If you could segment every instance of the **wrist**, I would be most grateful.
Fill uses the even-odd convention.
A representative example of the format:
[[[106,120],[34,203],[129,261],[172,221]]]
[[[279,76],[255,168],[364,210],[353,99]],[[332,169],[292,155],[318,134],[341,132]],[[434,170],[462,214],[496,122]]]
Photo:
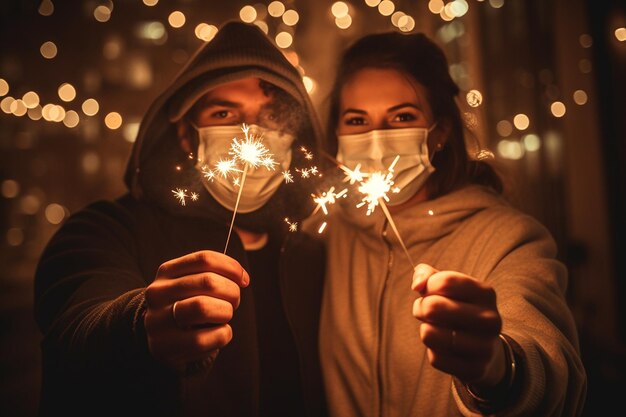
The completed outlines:
[[[516,376],[518,367],[512,346],[504,335],[500,334],[499,337],[501,343],[501,347],[504,355],[504,361],[499,363],[504,365],[505,371],[504,376],[496,380],[500,381],[492,384],[464,384],[467,392],[473,399],[480,403],[489,403],[507,393],[512,389]]]

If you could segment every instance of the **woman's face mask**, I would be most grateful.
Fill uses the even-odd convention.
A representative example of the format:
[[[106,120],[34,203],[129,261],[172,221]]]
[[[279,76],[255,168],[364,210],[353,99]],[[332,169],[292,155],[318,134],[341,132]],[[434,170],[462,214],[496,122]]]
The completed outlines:
[[[393,169],[394,173],[394,187],[400,188],[399,193],[388,193],[389,205],[397,205],[405,202],[413,196],[423,185],[428,177],[435,169],[430,163],[427,141],[429,132],[433,129],[435,125],[429,128],[417,127],[377,130],[373,130],[363,133],[338,136],[338,149],[337,160],[353,170],[360,164],[360,172],[386,171],[398,155],[399,158]]]
[[[291,146],[295,138],[288,134],[254,125],[249,125],[249,135],[260,140],[268,150],[276,164],[271,169],[260,165],[256,168],[250,167],[247,172],[237,211],[243,213],[247,213],[257,210],[267,202],[280,186],[284,178],[282,172],[290,167],[292,153]],[[219,161],[232,159],[231,148],[236,137],[239,141],[246,139],[240,125],[224,126],[193,127],[198,131],[199,140],[197,169],[203,173],[206,169],[214,170]],[[234,211],[239,190],[239,186],[235,185],[231,175],[224,176],[218,173],[210,179],[203,175],[203,184],[210,194],[223,206],[229,210]],[[241,163],[239,169],[244,168]]]

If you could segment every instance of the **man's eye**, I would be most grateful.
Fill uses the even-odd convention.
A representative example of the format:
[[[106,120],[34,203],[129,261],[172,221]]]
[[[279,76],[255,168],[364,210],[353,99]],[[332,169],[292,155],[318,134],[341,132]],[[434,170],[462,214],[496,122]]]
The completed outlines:
[[[344,123],[347,125],[355,125],[353,126],[364,125],[365,123],[365,119],[361,117],[354,117],[346,119]]]
[[[410,113],[400,113],[396,115],[393,120],[395,122],[403,122],[412,121],[416,120],[416,116]]]
[[[211,116],[214,118],[224,119],[227,118],[232,115],[230,111],[226,110],[219,110],[221,111],[214,112]]]

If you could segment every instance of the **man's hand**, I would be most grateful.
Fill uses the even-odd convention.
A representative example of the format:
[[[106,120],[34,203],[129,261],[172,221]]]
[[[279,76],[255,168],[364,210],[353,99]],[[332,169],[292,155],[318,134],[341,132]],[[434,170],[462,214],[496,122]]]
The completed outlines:
[[[147,309],[144,320],[150,352],[156,359],[177,370],[184,370],[187,364],[207,358],[213,352],[229,343],[232,338],[232,329],[228,323],[231,319],[240,302],[240,288],[248,286],[250,279],[249,275],[236,260],[219,252],[209,251],[199,251],[163,263],[159,268],[154,282],[147,287],[146,294]]]

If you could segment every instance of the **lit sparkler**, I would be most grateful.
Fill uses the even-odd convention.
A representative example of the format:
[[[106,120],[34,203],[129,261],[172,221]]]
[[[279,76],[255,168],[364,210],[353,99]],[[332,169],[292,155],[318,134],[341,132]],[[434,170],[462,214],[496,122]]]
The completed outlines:
[[[263,144],[261,139],[249,134],[249,126],[244,123],[241,127],[245,137],[242,141],[234,137],[229,154],[232,155],[232,159],[219,161],[216,168],[221,175],[225,176],[233,172],[241,173],[239,177],[235,178],[235,182],[239,187],[238,193],[225,246],[224,253],[226,253],[231,235],[241,195],[249,168],[257,168],[261,166],[267,169],[273,169],[277,162],[274,161],[273,156]],[[240,164],[244,164],[242,168],[238,168]]]
[[[249,169],[263,167],[274,170],[277,163],[273,156],[263,144],[262,137],[256,137],[250,133],[250,127],[244,123],[241,128],[244,133],[244,139],[233,138],[233,142],[229,151],[230,158],[220,159],[212,168],[207,165],[202,165],[201,170],[202,177],[212,182],[218,175],[224,178],[232,177],[232,182],[239,190],[224,251],[225,254],[228,246],[247,173]],[[315,164],[307,167],[294,167],[295,172],[302,178],[307,179],[313,177],[319,177],[323,175]],[[199,194],[194,192],[188,195],[185,189],[178,188],[171,191],[181,205],[185,207],[187,199],[194,201],[199,200]],[[281,172],[286,184],[294,182],[294,174],[288,169]],[[313,160],[314,155],[302,145],[299,150],[307,161]],[[329,200],[324,204],[333,204],[335,198],[344,196],[347,190],[333,195],[324,193]],[[290,222],[286,217],[285,221],[289,226],[289,231],[293,232],[297,231],[298,222]],[[193,154],[188,154],[189,159],[193,159]],[[181,166],[177,166],[176,170],[181,170]]]
[[[353,171],[344,165],[337,162],[346,175],[344,181],[349,181],[350,185],[359,182],[358,191],[364,195],[361,201],[357,204],[357,208],[367,205],[367,215],[371,214],[377,206],[380,206],[390,225],[397,237],[405,254],[414,269],[415,265],[388,209],[386,204],[389,200],[388,193],[393,192],[398,193],[399,187],[393,187],[394,183],[393,178],[395,165],[399,159],[398,154],[385,172],[378,171],[372,172],[361,172],[359,163]]]

